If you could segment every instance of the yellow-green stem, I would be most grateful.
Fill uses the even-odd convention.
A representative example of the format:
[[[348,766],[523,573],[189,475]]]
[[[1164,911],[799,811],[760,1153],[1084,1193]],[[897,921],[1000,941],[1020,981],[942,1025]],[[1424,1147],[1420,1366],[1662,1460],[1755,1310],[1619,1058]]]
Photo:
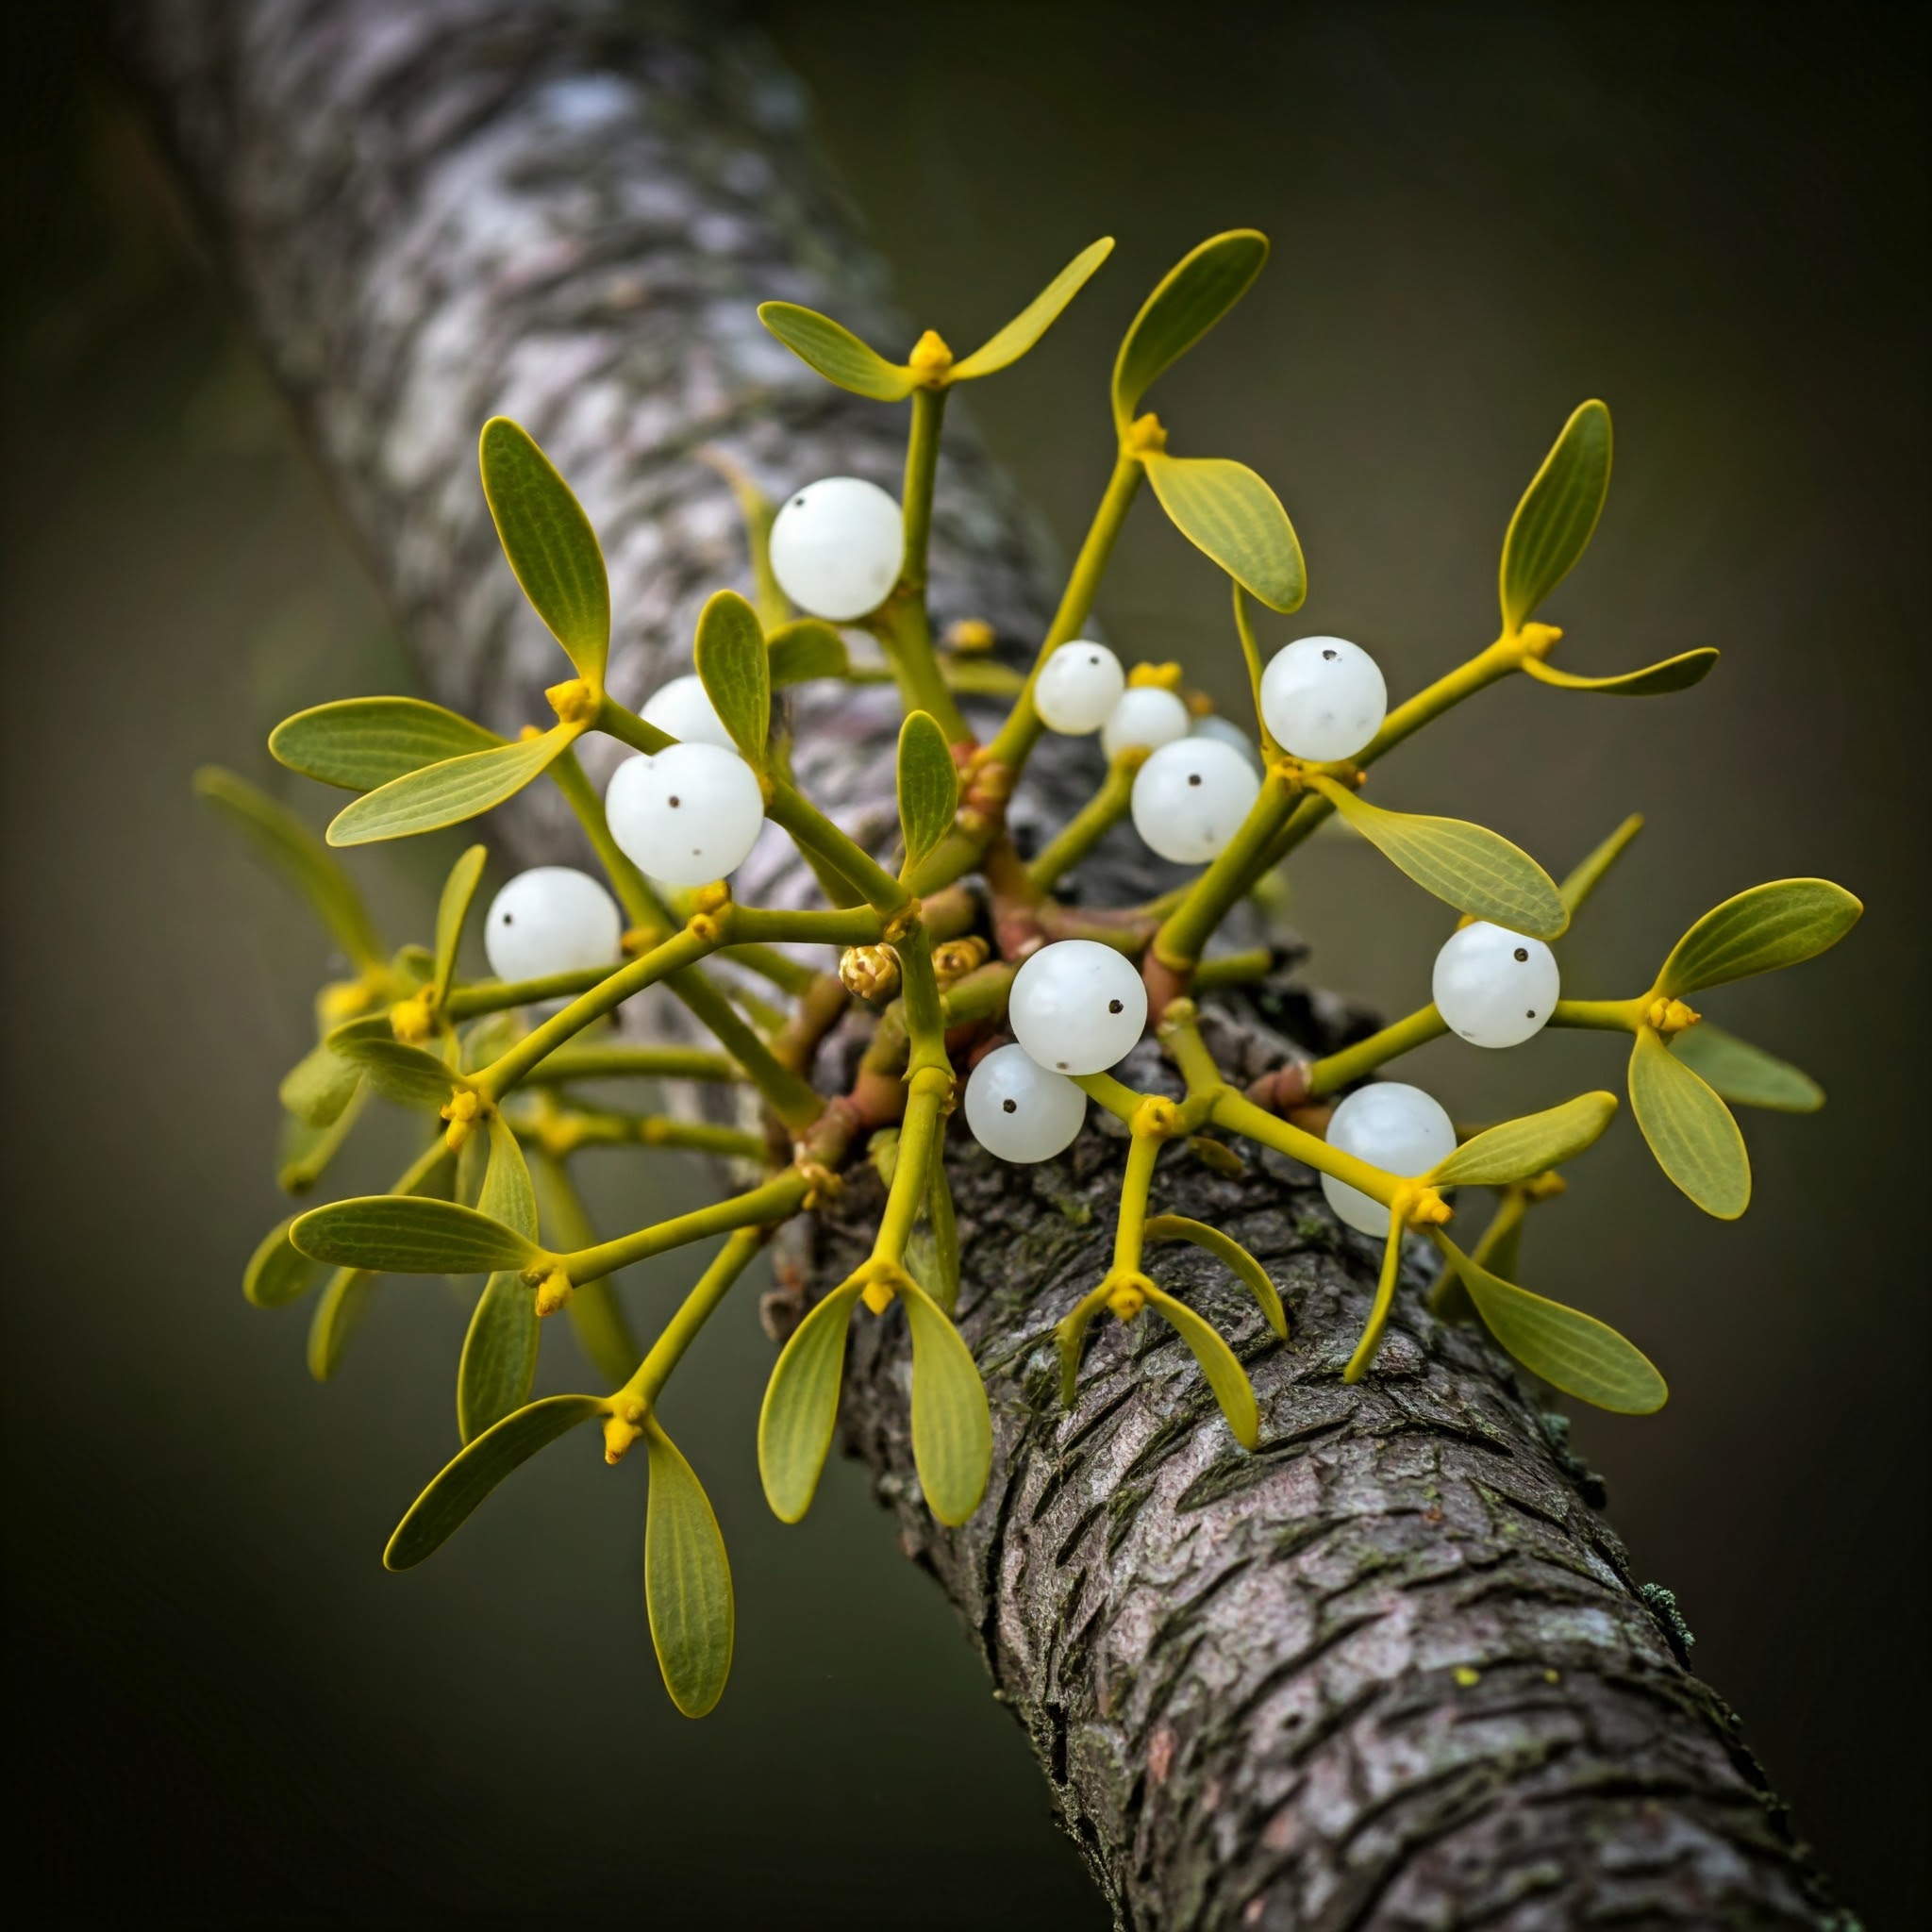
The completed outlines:
[[[1387,1173],[1276,1117],[1230,1089],[1224,1090],[1214,1104],[1211,1116],[1216,1124],[1272,1148],[1358,1190],[1385,1207],[1392,1205],[1398,1191],[1407,1184],[1403,1177]]]
[[[795,1169],[788,1169],[757,1189],[604,1243],[558,1257],[558,1262],[574,1285],[605,1276],[634,1263],[708,1237],[741,1228],[759,1227],[789,1218],[799,1209],[809,1188],[809,1180]]]
[[[627,1398],[651,1407],[670,1375],[708,1319],[759,1251],[763,1231],[747,1226],[732,1234],[667,1324],[627,1384],[612,1401]]]
[[[1635,1032],[1643,1024],[1650,1001],[1648,994],[1625,1000],[1558,1000],[1552,1011],[1550,1024],[1560,1026],[1589,1029]]]
[[[1165,1137],[1137,1129],[1131,1137],[1122,1183],[1111,1274],[1115,1276],[1138,1274],[1141,1271],[1151,1181]]]
[[[735,1083],[744,1078],[742,1069],[726,1055],[708,1049],[612,1044],[598,1046],[568,1046],[549,1056],[524,1076],[523,1085],[553,1085],[577,1080],[619,1078],[691,1079]]]
[[[1391,1307],[1399,1276],[1404,1223],[1398,1215],[1391,1218],[1375,1295],[1366,1325],[1343,1374],[1344,1383],[1357,1383],[1365,1375],[1378,1351]]]
[[[1045,894],[1067,873],[1083,860],[1108,830],[1124,817],[1130,808],[1135,775],[1146,754],[1138,748],[1114,758],[1099,789],[1038,855],[1026,868],[1029,883],[1036,894]]]
[[[1432,1003],[1344,1049],[1312,1062],[1307,1073],[1307,1094],[1311,1099],[1327,1096],[1362,1078],[1385,1063],[1409,1052],[1444,1034],[1449,1028]]]
[[[1187,890],[1184,897],[1158,932],[1153,943],[1154,957],[1170,969],[1184,975],[1193,968],[1212,933],[1251,888],[1253,877],[1260,875],[1259,858],[1296,808],[1300,782],[1279,767],[1271,768],[1246,818],[1225,848]]]

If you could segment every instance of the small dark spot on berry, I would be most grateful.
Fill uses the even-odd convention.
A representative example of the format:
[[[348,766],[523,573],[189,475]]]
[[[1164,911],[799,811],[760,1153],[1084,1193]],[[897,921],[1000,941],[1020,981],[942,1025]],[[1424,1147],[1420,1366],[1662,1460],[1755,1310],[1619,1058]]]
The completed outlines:
[[[1069,1063],[1062,1061],[1056,1063],[1058,1070],[1063,1071],[1067,1069]]]
[[[1004,1111],[1010,1114],[1017,1111],[1017,1103],[1011,1098],[1006,1098],[1002,1104]]]
[[[1517,947],[1513,953],[1513,958],[1518,962],[1527,962],[1529,956],[1525,947]]]
[[[669,806],[674,808],[679,808],[681,804],[680,798],[676,795],[671,795],[668,800]]]
[[[1537,1016],[1535,1009],[1527,1009],[1525,1017],[1534,1020]]]
[[[513,916],[510,912],[507,911],[502,916],[502,924],[507,926],[513,924]]]
[[[1337,658],[1338,654],[1333,648],[1324,648],[1322,654],[1324,661],[1334,661]]]
[[[1191,787],[1199,787],[1203,781],[1201,774],[1197,773],[1190,774],[1188,781]]]
[[[1124,1009],[1123,1002],[1117,998],[1109,1001],[1108,1006],[1109,1014],[1119,1015]]]

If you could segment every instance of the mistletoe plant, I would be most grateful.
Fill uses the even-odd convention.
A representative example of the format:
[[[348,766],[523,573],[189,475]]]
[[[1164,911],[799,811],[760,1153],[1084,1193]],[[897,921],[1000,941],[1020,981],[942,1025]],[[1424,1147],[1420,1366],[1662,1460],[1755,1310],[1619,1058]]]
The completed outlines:
[[[1557,1390],[1624,1413],[1655,1411],[1667,1394],[1657,1369],[1623,1335],[1517,1282],[1524,1219],[1612,1121],[1618,1100],[1599,1091],[1478,1132],[1460,1132],[1430,1095],[1367,1075],[1446,1029],[1500,1050],[1557,1024],[1628,1034],[1632,1111],[1666,1174],[1707,1213],[1733,1219],[1749,1200],[1749,1159],[1727,1103],[1808,1110],[1824,1097],[1796,1069],[1700,1022],[1692,995],[1822,953],[1857,919],[1858,902],[1824,880],[1782,880],[1742,892],[1695,922],[1645,989],[1621,999],[1567,997],[1552,947],[1639,826],[1630,819],[1559,885],[1516,845],[1473,823],[1392,810],[1361,795],[1370,769],[1424,724],[1511,674],[1559,691],[1641,697],[1692,686],[1717,659],[1707,648],[1617,676],[1581,676],[1550,663],[1560,632],[1536,615],[1589,543],[1609,482],[1610,416],[1593,400],[1571,416],[1507,526],[1498,638],[1391,710],[1374,659],[1344,639],[1302,638],[1263,661],[1250,607],[1292,612],[1307,590],[1301,548],[1274,491],[1238,461],[1175,454],[1145,394],[1237,303],[1265,260],[1265,239],[1239,230],[1205,242],[1161,280],[1130,325],[1111,375],[1115,464],[1037,658],[990,742],[974,741],[958,698],[1003,689],[984,625],[933,638],[924,592],[937,452],[949,391],[1026,354],[1111,249],[1096,242],[975,353],[958,360],[934,332],[893,363],[824,315],[769,303],[764,325],[828,381],[910,412],[902,500],[853,477],[809,482],[775,510],[743,481],[758,600],[718,591],[697,623],[694,668],[634,712],[606,688],[610,595],[595,533],[569,488],[525,430],[499,417],[481,432],[481,482],[511,570],[575,672],[547,692],[556,722],[512,741],[413,697],[358,698],[300,712],[269,741],[283,765],[357,794],[327,828],[334,848],[435,831],[475,817],[546,776],[577,817],[605,877],[547,866],[509,881],[484,917],[490,978],[457,973],[485,853],[466,850],[443,887],[431,944],[387,949],[333,855],[287,810],[220,771],[198,782],[312,901],[351,969],[318,998],[319,1043],[283,1080],[285,1188],[313,1188],[373,1093],[416,1112],[430,1132],[390,1191],[313,1208],[273,1229],[246,1268],[249,1299],[275,1307],[322,1284],[308,1360],[325,1379],[382,1274],[484,1276],[457,1372],[458,1453],[406,1514],[384,1557],[396,1570],[427,1557],[512,1469],[592,1420],[614,1464],[641,1441],[650,1473],[644,1574],[650,1625],[671,1697],[693,1716],[718,1702],[731,1660],[734,1609],[725,1550],[702,1486],[658,1420],[659,1397],[685,1353],[775,1227],[828,1200],[855,1159],[877,1165],[886,1199],[868,1259],[805,1316],[771,1373],[757,1441],[765,1494],[787,1523],[808,1509],[834,1428],[849,1323],[902,1306],[911,1341],[911,1441],[926,1505],[946,1524],[968,1519],[987,1488],[992,1430],[979,1370],[950,1318],[960,1269],[945,1149],[955,1108],[993,1156],[1031,1162],[1060,1154],[1095,1101],[1128,1129],[1112,1264],[1056,1331],[1070,1400],[1090,1325],[1157,1314],[1186,1341],[1240,1445],[1256,1448],[1262,1424],[1244,1368],[1215,1327],[1158,1282],[1149,1244],[1192,1242],[1226,1265],[1285,1338],[1281,1296],[1259,1263],[1222,1230],[1147,1209],[1153,1170],[1177,1141],[1225,1161],[1221,1137],[1249,1141],[1316,1171],[1340,1219],[1383,1242],[1380,1284],[1345,1378],[1372,1373],[1412,1231],[1441,1252],[1437,1312],[1482,1324],[1517,1361]],[[1290,1062],[1238,1091],[1206,1044],[1194,998],[1269,969],[1267,951],[1208,953],[1224,921],[1331,814],[1462,918],[1437,959],[1433,1003],[1338,1055]],[[1181,691],[1178,666],[1135,668],[1082,634],[1108,560],[1144,481],[1172,523],[1233,580],[1233,629],[1254,690],[1256,740]],[[792,781],[782,692],[800,681],[893,679],[903,698],[895,865],[849,838]],[[733,1165],[738,1191],[664,1222],[599,1241],[571,1179],[580,1149],[616,1145],[694,1150]],[[1005,808],[1043,733],[1100,733],[1108,766],[1094,794],[1029,861],[1008,835]],[[1055,889],[1108,828],[1128,817],[1156,852],[1200,870],[1152,904],[1074,908]],[[723,1244],[647,1351],[634,1343],[609,1278],[632,1263],[720,1237]],[[791,838],[824,889],[821,909],[741,905],[727,881],[769,823]],[[740,1125],[616,1110],[581,1091],[616,1075],[735,1086]],[[630,1044],[612,1024],[625,999],[662,985],[716,1041],[705,1050]],[[566,1309],[602,1391],[530,1399],[542,1320]],[[1151,1024],[1185,1085],[1180,1098],[1132,1091],[1111,1074]],[[820,1091],[821,1043],[856,1008],[872,1026],[855,1074]],[[591,731],[633,749],[599,799],[574,749]],[[1467,1248],[1445,1229],[1474,1191],[1496,1205]]]

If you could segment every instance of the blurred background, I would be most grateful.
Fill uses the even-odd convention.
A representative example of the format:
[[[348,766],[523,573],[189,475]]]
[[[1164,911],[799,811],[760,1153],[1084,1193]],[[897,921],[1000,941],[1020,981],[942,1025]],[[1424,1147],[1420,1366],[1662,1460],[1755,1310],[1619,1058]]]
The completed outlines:
[[[1576,1419],[1641,1575],[1674,1588],[1713,1682],[1853,1907],[1878,1927],[1924,1913],[1926,1293],[1918,1271],[1925,922],[1925,72],[1901,14],[1880,8],[979,6],[958,32],[911,32],[903,8],[773,2],[755,9],[797,66],[914,321],[970,343],[1098,232],[1121,249],[1041,353],[972,398],[990,441],[1071,545],[1106,473],[1105,376],[1119,332],[1158,273],[1208,231],[1253,223],[1275,241],[1261,284],[1159,398],[1177,450],[1251,461],[1286,499],[1310,560],[1310,599],[1263,642],[1322,629],[1360,640],[1404,693],[1493,635],[1495,555],[1512,504],[1573,405],[1601,393],[1616,412],[1617,475],[1595,546],[1551,605],[1567,667],[1607,672],[1716,643],[1720,671],[1688,696],[1625,704],[1512,683],[1457,712],[1391,764],[1378,797],[1489,822],[1560,872],[1634,808],[1650,825],[1563,949],[1568,991],[1630,991],[1702,909],[1763,877],[1823,872],[1866,898],[1864,924],[1825,961],[1711,996],[1711,1016],[1807,1067],[1832,1096],[1819,1118],[1747,1117],[1757,1200],[1740,1226],[1706,1221],[1665,1183],[1624,1122],[1530,1234],[1528,1278],[1624,1327],[1670,1375],[1674,1399],[1656,1420]],[[190,771],[219,758],[325,815],[260,749],[277,717],[325,697],[409,686],[410,671],[148,149],[91,6],[6,8],[4,614],[8,1291],[3,1310],[13,1866],[67,1917],[278,1924],[546,1922],[618,1910],[667,1923],[1101,1926],[1106,1918],[942,1598],[901,1558],[856,1466],[834,1468],[808,1526],[781,1530],[758,1499],[752,1430],[769,1354],[747,1294],[705,1337],[670,1405],[730,1538],[741,1604],[737,1672],[718,1716],[689,1725],[658,1689],[640,1602],[641,1467],[607,1476],[566,1454],[535,1462],[426,1570],[392,1578],[376,1560],[388,1529],[447,1453],[463,1306],[437,1284],[391,1282],[330,1387],[303,1371],[304,1313],[245,1307],[242,1264],[274,1219],[275,1081],[308,1045],[318,937],[193,807]],[[1321,978],[1400,1012],[1425,999],[1441,908],[1346,839],[1322,840],[1294,863],[1291,908]],[[1221,580],[1149,510],[1136,516],[1101,605],[1114,641],[1234,693]],[[1442,1041],[1409,1066],[1464,1118],[1621,1079],[1611,1041],[1570,1034],[1506,1058]],[[423,841],[357,863],[391,938],[424,937],[448,848]],[[606,1225],[632,1225],[693,1175],[611,1161],[591,1187]],[[348,1187],[387,1184],[395,1137],[347,1165]],[[675,1283],[664,1268],[625,1291],[647,1326]],[[540,1386],[578,1377],[558,1336]]]

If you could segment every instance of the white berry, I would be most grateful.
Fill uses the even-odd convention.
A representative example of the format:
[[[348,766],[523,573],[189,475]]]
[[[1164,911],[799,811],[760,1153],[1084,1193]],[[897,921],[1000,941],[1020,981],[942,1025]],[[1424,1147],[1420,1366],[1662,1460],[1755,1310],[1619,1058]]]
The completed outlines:
[[[899,504],[877,485],[856,477],[830,477],[797,491],[776,514],[769,539],[771,567],[787,596],[808,613],[834,622],[848,622],[867,615],[881,604],[896,583],[903,558],[903,521]]]
[[[1077,1137],[1085,1118],[1086,1095],[1069,1077],[1038,1065],[1018,1043],[999,1046],[978,1062],[967,1082],[964,1104],[968,1125],[976,1140],[998,1158],[1016,1164],[1046,1160],[1062,1152]]]
[[[1102,727],[1125,691],[1125,675],[1116,656],[1103,644],[1082,640],[1063,644],[1052,653],[1041,669],[1034,688],[1034,706],[1047,728],[1065,735],[1085,735]]]
[[[1548,944],[1487,922],[1474,922],[1454,933],[1439,952],[1433,970],[1432,994],[1438,1009],[1451,1029],[1465,1040],[1485,1048],[1507,1048],[1524,1042],[1543,1029],[1559,996],[1560,973]]]
[[[651,757],[640,755],[624,762],[613,775],[607,791],[606,806],[610,831],[620,848],[648,875],[676,886],[694,886],[724,878],[743,862],[758,839],[763,817],[763,798],[757,775],[741,757],[708,743],[685,741]]]
[[[1233,746],[1258,774],[1262,768],[1260,751],[1252,737],[1234,722],[1215,713],[1211,713],[1193,723],[1191,735],[1196,738],[1208,739]]]
[[[1208,862],[1224,850],[1254,804],[1260,788],[1260,775],[1238,749],[1218,740],[1191,735],[1154,749],[1136,774],[1131,796],[1132,820],[1142,840],[1160,857],[1184,865]]]
[[[1292,756],[1318,762],[1348,758],[1363,749],[1380,729],[1388,709],[1387,687],[1379,667],[1362,648],[1340,638],[1320,636],[1300,639],[1285,647],[1265,667],[1260,687],[1261,711],[1272,736]]]
[[[1159,687],[1143,685],[1126,688],[1106,718],[1101,730],[1102,750],[1110,760],[1127,748],[1138,746],[1155,748],[1188,735],[1191,720],[1185,704],[1173,692]]]
[[[640,712],[643,720],[673,738],[685,742],[703,742],[736,751],[735,744],[697,675],[686,675],[671,680],[655,692]]]
[[[508,881],[492,899],[484,926],[485,952],[492,974],[508,983],[611,965],[619,956],[623,920],[618,907],[603,885],[578,869],[546,865],[524,872]]]
[[[1450,1116],[1430,1095],[1416,1088],[1393,1082],[1376,1082],[1357,1090],[1336,1106],[1327,1132],[1328,1144],[1397,1176],[1413,1177],[1426,1173],[1454,1151],[1457,1140]],[[1379,1239],[1388,1233],[1390,1209],[1361,1191],[1324,1174],[1321,1186],[1331,1208],[1347,1225]]]
[[[1147,1019],[1146,990],[1137,967],[1123,954],[1095,941],[1067,940],[1045,945],[1022,963],[1008,995],[1008,1021],[1019,1043],[1040,1066],[1066,1074],[1087,1074],[1105,1071],[1124,1057],[1141,1039]]]

